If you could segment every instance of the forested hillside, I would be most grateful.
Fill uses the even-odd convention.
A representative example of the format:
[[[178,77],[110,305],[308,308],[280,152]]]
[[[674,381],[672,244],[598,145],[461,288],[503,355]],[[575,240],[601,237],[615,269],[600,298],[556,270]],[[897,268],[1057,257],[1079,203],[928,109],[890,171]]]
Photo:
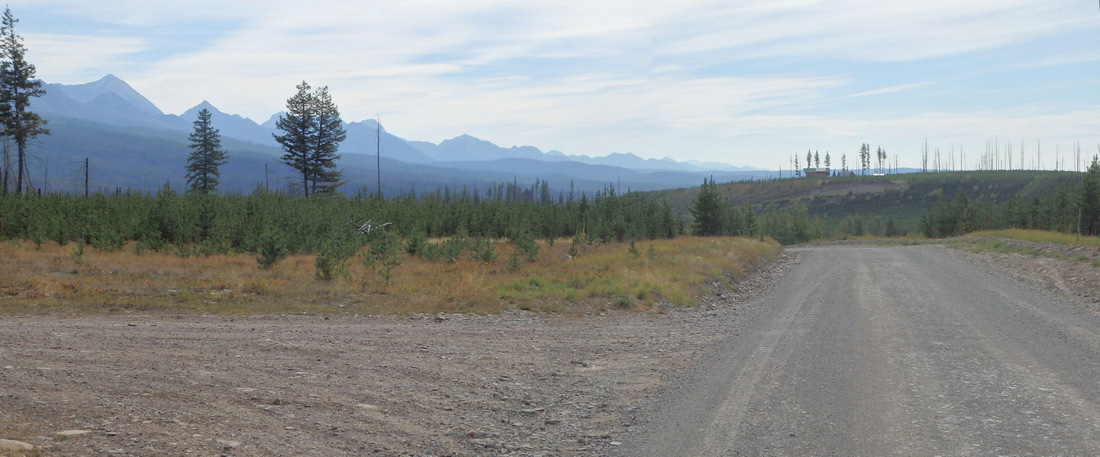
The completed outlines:
[[[877,225],[883,229],[879,236],[885,235],[887,224],[893,221],[894,234],[921,232],[921,218],[942,199],[951,199],[961,196],[974,203],[998,212],[1008,205],[1035,204],[1035,199],[1068,198],[1081,183],[1083,173],[1059,171],[965,171],[961,172],[914,173],[873,177],[831,177],[719,183],[715,189],[721,199],[738,208],[749,207],[759,214],[791,208],[797,202],[804,206],[809,218],[818,220],[825,237],[869,234],[868,226]],[[666,199],[674,213],[687,216],[700,188],[691,188],[653,192],[654,197]]]

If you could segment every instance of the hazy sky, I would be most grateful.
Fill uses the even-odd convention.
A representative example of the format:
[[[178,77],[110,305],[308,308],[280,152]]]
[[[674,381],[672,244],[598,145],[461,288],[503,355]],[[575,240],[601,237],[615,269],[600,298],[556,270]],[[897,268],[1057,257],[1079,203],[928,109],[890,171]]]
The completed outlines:
[[[1011,141],[1017,152],[1023,140],[1029,160],[1041,140],[1045,168],[1053,167],[1055,144],[1064,157],[1076,139],[1091,157],[1100,137],[1100,5],[1096,0],[887,0],[561,1],[549,2],[478,0],[448,1],[219,1],[9,0],[39,78],[51,83],[82,84],[112,73],[126,81],[164,111],[178,114],[206,99],[222,110],[263,122],[283,107],[301,81],[328,87],[347,122],[379,117],[389,132],[407,139],[436,142],[465,133],[505,146],[524,145],[589,156],[628,151],[644,157],[707,160],[770,168],[787,167],[791,156],[812,149],[854,161],[861,142],[883,147],[904,166],[919,166],[922,142],[944,151],[964,149],[969,163],[977,160],[990,140]]]

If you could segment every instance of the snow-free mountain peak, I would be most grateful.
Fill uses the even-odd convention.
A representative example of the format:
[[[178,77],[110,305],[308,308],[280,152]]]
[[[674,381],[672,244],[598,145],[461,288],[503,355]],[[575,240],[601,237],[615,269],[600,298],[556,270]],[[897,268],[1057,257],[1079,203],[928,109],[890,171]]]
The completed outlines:
[[[216,107],[211,103],[207,100],[204,100],[190,110],[188,111],[200,111],[203,109],[214,111],[218,111]]]
[[[238,139],[271,146],[276,144],[270,130],[256,123],[250,119],[234,114],[228,114],[220,110],[207,100],[203,101],[180,115],[181,120],[192,124],[198,117],[198,113],[205,108],[211,113],[211,122],[214,128],[218,129],[223,137]]]
[[[531,159],[543,161],[556,161],[569,160],[569,158],[560,153],[554,154],[548,154],[533,146],[513,146],[509,148],[504,148],[493,143],[467,134],[465,134],[446,140],[436,145],[432,143],[417,142],[412,145],[429,156],[441,161],[485,161],[516,158]]]
[[[98,80],[89,83],[74,85],[55,85],[68,97],[82,104],[88,104],[106,94],[114,94],[140,111],[153,115],[163,115],[162,111],[146,98],[124,81],[113,75],[109,74]]]
[[[269,119],[261,124],[260,125],[266,129],[273,131],[277,128],[276,124],[279,119],[287,113],[284,111],[279,111],[271,116]]]

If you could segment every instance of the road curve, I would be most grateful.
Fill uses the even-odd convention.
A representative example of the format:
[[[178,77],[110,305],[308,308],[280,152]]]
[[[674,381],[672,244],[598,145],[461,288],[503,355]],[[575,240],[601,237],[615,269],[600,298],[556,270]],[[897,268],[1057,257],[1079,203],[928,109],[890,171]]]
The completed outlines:
[[[616,451],[630,456],[844,455],[851,456],[915,455],[1100,455],[1100,318],[1068,303],[961,260],[940,247],[859,247],[809,248],[798,250],[802,262],[730,330],[730,336],[715,346],[690,373],[686,373],[639,413],[638,424]]]

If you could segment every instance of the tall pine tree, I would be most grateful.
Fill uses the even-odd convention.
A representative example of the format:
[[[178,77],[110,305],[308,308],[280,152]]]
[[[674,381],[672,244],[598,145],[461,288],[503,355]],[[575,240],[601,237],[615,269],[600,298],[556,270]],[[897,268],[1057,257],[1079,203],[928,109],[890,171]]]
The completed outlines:
[[[861,174],[865,176],[867,171],[870,167],[870,153],[869,144],[865,143],[861,145],[860,154]]]
[[[723,212],[724,208],[720,199],[715,181],[711,178],[703,183],[690,210],[693,218],[691,229],[692,235],[699,236],[717,236],[722,235],[724,231],[722,225],[724,218]]]
[[[281,135],[272,133],[285,152],[281,158],[282,162],[299,172],[304,195],[308,197],[311,189],[312,167],[309,160],[312,147],[311,141],[315,123],[313,117],[313,99],[310,85],[304,81],[297,86],[298,92],[287,101],[287,112],[277,120],[276,127],[283,132]]]
[[[26,150],[28,141],[42,134],[50,134],[44,126],[47,122],[35,113],[28,111],[32,97],[40,97],[46,92],[41,88],[42,82],[36,79],[36,67],[25,60],[26,49],[23,45],[21,36],[14,33],[14,25],[19,22],[12,14],[10,8],[6,8],[0,26],[0,70],[0,121],[3,127],[3,133],[15,141],[17,154],[16,193],[23,193],[23,179],[27,175]],[[3,192],[7,191],[7,173],[6,171],[3,186]]]
[[[197,119],[194,123],[194,131],[188,136],[191,152],[187,160],[187,180],[190,191],[205,194],[210,194],[216,192],[220,176],[219,167],[227,162],[227,152],[221,148],[220,132],[212,126],[210,110],[204,108],[198,114]]]
[[[311,93],[311,86],[304,81],[297,86],[298,92],[287,101],[287,112],[277,120],[276,126],[283,134],[272,134],[285,150],[281,160],[300,174],[302,190],[305,196],[318,193],[327,194],[332,193],[341,185],[342,170],[337,170],[335,162],[341,157],[337,154],[339,145],[346,137],[346,132],[337,107],[328,92],[328,87],[322,87]]]
[[[312,188],[313,193],[332,194],[342,183],[342,171],[336,168],[336,162],[340,157],[338,153],[339,143],[346,139],[346,132],[338,108],[333,101],[326,86],[316,90],[313,95],[313,119],[315,124],[312,139],[313,150],[309,160],[313,175]]]
[[[1079,228],[1080,234],[1085,235],[1100,235],[1100,160],[1095,156],[1086,172],[1080,187],[1079,200],[1080,215]]]

